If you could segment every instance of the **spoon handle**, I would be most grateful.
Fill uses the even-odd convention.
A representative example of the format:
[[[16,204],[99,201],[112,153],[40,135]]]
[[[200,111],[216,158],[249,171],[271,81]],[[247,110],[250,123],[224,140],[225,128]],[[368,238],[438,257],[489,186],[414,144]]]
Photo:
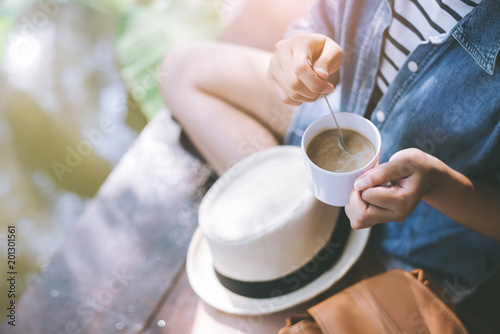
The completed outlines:
[[[331,114],[334,120],[338,130],[339,134],[339,142],[341,147],[346,153],[350,154],[350,153],[345,144],[343,138],[342,132],[339,125],[337,121],[334,113],[326,96],[327,95],[323,95],[324,98],[327,104]],[[314,68],[310,60],[308,59],[306,59],[311,68],[314,70]]]
[[[334,120],[338,130],[339,134],[339,142],[343,150],[348,154],[350,154],[350,152],[347,148],[344,142],[342,132],[340,127],[336,119],[334,112],[333,112],[328,100],[326,96],[324,96],[324,98],[329,108],[331,114]]]

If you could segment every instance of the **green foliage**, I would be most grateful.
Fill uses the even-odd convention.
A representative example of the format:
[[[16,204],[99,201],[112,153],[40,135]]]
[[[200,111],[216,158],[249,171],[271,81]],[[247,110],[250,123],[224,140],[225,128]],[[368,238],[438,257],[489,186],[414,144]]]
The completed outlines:
[[[52,3],[52,5],[63,5],[70,0],[1,0],[0,5],[0,61],[2,60],[4,53],[8,37],[14,23],[20,18],[22,14],[29,6],[38,5],[41,11],[46,11],[44,8],[43,3]],[[91,7],[107,15],[112,19],[116,19],[117,18],[130,7],[134,0],[73,0],[82,3]]]
[[[109,16],[110,18],[115,19],[124,12],[128,10],[130,6],[134,3],[134,0],[73,0],[75,1],[89,6]]]
[[[11,28],[13,21],[13,20],[7,17],[4,17],[0,16],[0,60],[1,60],[5,51],[5,47],[7,42],[8,34]]]
[[[129,11],[123,14],[118,22],[115,46],[118,61],[122,72],[122,76],[130,91],[132,98],[139,104],[144,115],[149,119],[164,106],[158,87],[161,75],[159,66],[164,56],[171,48],[191,41],[216,38],[220,33],[222,25],[214,8],[205,0],[171,0],[162,7],[136,5],[131,7]]]
[[[122,76],[129,90],[132,97],[139,105],[148,120],[164,106],[158,87],[160,77],[159,68],[162,59],[171,48],[191,41],[217,38],[222,29],[222,24],[214,7],[209,0],[171,0],[167,1],[125,0],[73,0],[87,5],[107,15],[116,25],[115,51],[117,60],[121,68]],[[37,0],[4,0],[0,5],[0,61],[2,58],[9,32],[15,22],[29,6],[37,3],[41,7]],[[65,3],[69,0],[51,0],[59,4]]]
[[[37,0],[3,0],[0,6],[0,15],[2,16],[15,18],[19,16],[26,8],[33,4]]]

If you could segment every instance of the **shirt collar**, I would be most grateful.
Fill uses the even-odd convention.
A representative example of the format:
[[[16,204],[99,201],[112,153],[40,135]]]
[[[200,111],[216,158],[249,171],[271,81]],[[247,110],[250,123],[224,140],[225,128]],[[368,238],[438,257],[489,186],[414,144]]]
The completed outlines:
[[[454,37],[468,52],[475,60],[488,74],[493,75],[495,67],[495,63],[500,49],[500,22],[499,18],[500,8],[500,1],[496,0],[482,0],[481,3],[458,24],[452,33]]]

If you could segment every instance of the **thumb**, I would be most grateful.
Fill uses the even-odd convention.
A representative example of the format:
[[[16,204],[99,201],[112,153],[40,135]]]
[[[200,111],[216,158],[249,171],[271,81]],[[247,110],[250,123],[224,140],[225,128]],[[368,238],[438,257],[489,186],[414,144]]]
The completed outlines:
[[[415,169],[412,165],[409,160],[405,159],[396,159],[380,165],[371,170],[364,174],[355,181],[354,188],[359,191],[365,189],[390,183],[390,182],[402,179],[409,176],[414,173]]]
[[[323,49],[318,59],[317,58],[313,65],[315,71],[319,77],[325,80],[327,79],[329,75],[337,71],[340,67],[342,63],[343,59],[343,53],[341,47],[331,39],[326,39],[324,44]]]

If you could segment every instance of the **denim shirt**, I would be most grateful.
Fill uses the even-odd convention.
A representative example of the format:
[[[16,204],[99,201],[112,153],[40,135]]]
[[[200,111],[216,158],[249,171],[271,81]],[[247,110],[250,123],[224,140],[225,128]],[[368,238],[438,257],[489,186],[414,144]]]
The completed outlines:
[[[480,4],[457,24],[449,33],[431,37],[429,41],[423,42],[410,54],[394,80],[373,111],[371,120],[380,130],[382,138],[381,162],[388,161],[393,154],[403,149],[415,147],[436,157],[471,179],[491,183],[500,181],[500,69],[497,60],[500,47],[500,0],[483,0]],[[420,267],[426,270],[437,283],[448,288],[450,293],[457,296],[489,277],[500,266],[500,244],[459,224],[422,201],[412,214],[402,223],[394,222],[373,226],[370,244],[382,253],[391,266],[408,268]],[[329,98],[338,111],[350,112],[362,115],[366,113],[369,100],[375,85],[375,78],[379,61],[384,30],[389,26],[392,16],[390,4],[388,0],[354,0],[348,1],[320,0],[313,3],[309,19],[297,21],[288,34],[317,32],[327,35],[340,44],[344,51],[344,62],[339,72],[338,86]],[[286,144],[299,145],[304,130],[315,119],[328,113],[324,101],[319,100],[313,103],[304,104],[297,109],[285,139]]]

